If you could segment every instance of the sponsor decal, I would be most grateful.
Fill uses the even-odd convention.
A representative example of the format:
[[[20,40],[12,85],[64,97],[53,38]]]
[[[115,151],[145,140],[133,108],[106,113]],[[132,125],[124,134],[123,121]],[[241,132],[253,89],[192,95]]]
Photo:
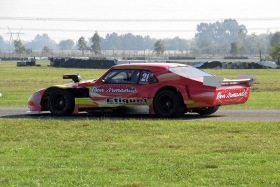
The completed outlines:
[[[128,104],[143,105],[147,105],[148,103],[148,99],[146,98],[106,98],[107,104]]]
[[[133,87],[127,88],[113,88],[111,87],[109,88],[105,91],[110,93],[112,92],[115,93],[113,92],[124,93],[136,93],[137,91],[138,90]]]
[[[93,87],[91,92],[94,93],[136,93],[137,91],[137,89],[133,87],[127,86],[113,87],[109,86],[111,87]]]
[[[96,93],[100,93],[105,92],[105,90],[97,87],[93,87],[91,92]]]
[[[231,99],[238,98],[242,98],[247,97],[248,93],[248,89],[247,88],[245,89],[233,89],[225,90],[221,92],[218,92],[217,97],[216,95],[216,100]]]

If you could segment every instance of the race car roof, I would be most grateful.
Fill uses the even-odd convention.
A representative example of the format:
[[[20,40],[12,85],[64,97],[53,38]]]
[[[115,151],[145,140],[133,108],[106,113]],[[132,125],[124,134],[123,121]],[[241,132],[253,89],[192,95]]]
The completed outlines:
[[[140,69],[158,68],[168,69],[174,67],[185,67],[190,65],[181,64],[177,63],[132,63],[130,64],[124,64],[116,65],[115,64],[114,69],[131,68],[142,68]]]

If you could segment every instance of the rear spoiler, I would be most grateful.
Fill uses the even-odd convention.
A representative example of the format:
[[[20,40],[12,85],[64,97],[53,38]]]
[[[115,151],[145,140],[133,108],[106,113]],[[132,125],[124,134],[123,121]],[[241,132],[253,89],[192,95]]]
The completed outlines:
[[[237,79],[224,80],[224,78],[222,77],[208,76],[204,76],[203,79],[203,85],[210,86],[218,88],[222,85],[242,84],[245,83],[249,84],[251,86],[253,85],[256,79],[256,77],[255,75],[251,75],[242,74],[238,75]]]

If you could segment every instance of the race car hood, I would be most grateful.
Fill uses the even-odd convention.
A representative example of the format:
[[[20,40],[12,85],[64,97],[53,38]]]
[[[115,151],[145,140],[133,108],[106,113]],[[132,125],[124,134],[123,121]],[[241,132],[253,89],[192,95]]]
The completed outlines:
[[[82,88],[93,85],[96,81],[97,80],[84,80],[86,81],[82,81],[75,83],[70,83],[59,85],[55,85],[52,87],[64,88],[62,89],[69,88]]]

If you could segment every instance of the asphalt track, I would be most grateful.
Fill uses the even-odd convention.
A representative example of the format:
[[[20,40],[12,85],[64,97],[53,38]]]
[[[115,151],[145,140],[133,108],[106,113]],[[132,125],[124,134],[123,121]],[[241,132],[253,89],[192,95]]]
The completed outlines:
[[[98,112],[93,114],[81,113],[82,114],[61,117],[53,116],[49,113],[45,113],[33,115],[26,115],[25,112],[28,111],[28,108],[20,107],[0,107],[0,118],[5,119],[13,118],[14,119],[43,119],[66,120],[82,120],[87,119],[91,120],[98,119],[113,119],[111,120],[120,119],[124,120],[135,119],[162,119],[155,116],[156,115],[140,114],[128,114],[118,113],[120,114],[112,113],[104,113],[102,114]],[[280,122],[280,110],[238,110],[222,109],[220,108],[217,112],[211,115],[207,116],[201,116],[197,114],[188,113],[181,117],[175,119],[180,120],[198,120],[221,121],[273,121]]]

